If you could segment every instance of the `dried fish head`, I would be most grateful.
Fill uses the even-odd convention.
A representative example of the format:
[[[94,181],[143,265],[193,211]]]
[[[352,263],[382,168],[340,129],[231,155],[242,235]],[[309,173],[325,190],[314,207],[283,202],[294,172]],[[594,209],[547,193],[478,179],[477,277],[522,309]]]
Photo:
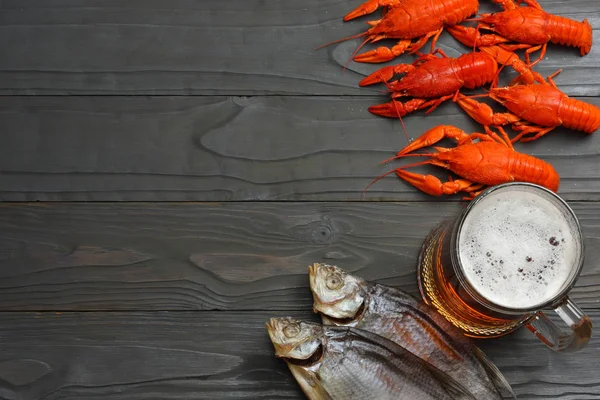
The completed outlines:
[[[307,397],[312,400],[329,400],[333,399],[322,386],[316,373],[319,369],[324,355],[324,349],[327,344],[324,328],[320,325],[302,321],[289,317],[271,318],[266,327],[275,349],[275,355],[285,361],[294,377]]]
[[[268,333],[275,349],[275,356],[280,357],[301,360],[306,360],[312,357],[319,348],[322,343],[323,335],[322,326],[308,323],[289,317],[280,317],[271,319],[266,325]]]
[[[313,294],[313,307],[316,312],[319,312],[328,317],[338,319],[352,319],[356,318],[359,312],[363,307],[366,299],[362,279],[352,275],[348,274],[343,270],[335,266],[321,263],[314,263],[309,269],[309,273],[310,287]]]

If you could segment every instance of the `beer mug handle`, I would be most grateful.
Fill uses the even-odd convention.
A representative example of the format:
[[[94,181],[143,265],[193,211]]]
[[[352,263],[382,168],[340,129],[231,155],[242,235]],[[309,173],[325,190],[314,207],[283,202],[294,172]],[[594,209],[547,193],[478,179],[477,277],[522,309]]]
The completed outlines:
[[[527,327],[533,333],[552,350],[559,352],[569,352],[576,351],[584,347],[591,338],[592,324],[589,318],[569,297],[565,297],[564,301],[557,306],[554,310],[571,329],[570,331],[562,329],[549,319],[547,315],[540,311],[536,314],[534,318],[528,322]]]

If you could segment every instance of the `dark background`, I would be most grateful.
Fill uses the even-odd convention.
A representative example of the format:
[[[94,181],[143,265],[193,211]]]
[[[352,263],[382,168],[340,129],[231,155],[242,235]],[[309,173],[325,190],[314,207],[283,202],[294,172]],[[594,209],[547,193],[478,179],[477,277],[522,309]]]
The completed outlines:
[[[362,2],[353,0],[0,0],[0,271],[0,399],[183,399],[302,398],[302,394],[282,361],[275,358],[263,324],[272,316],[287,315],[313,319],[306,267],[313,262],[328,262],[373,280],[416,293],[415,264],[422,240],[437,223],[461,210],[460,196],[432,198],[390,175],[361,195],[373,178],[402,163],[379,164],[407,144],[399,121],[372,116],[366,107],[387,101],[383,86],[358,88],[358,80],[381,66],[352,63],[341,72],[359,39],[314,51],[318,45],[365,30],[368,17],[343,24],[342,16]],[[562,178],[559,193],[575,209],[586,237],[586,263],[572,296],[598,326],[600,277],[600,136],[558,129],[535,142],[515,145],[517,149],[552,163]],[[524,329],[504,338],[478,342],[506,376],[520,399],[600,399],[599,345],[595,333],[587,348],[575,354],[555,354]],[[596,44],[585,58],[574,49],[552,45],[536,69],[545,76],[562,67],[556,82],[565,93],[600,106],[600,52]],[[439,124],[452,124],[469,132],[482,130],[453,104],[448,102],[428,116],[420,111],[403,119],[412,138]],[[546,10],[600,27],[600,3],[594,0],[540,1]],[[450,57],[469,51],[444,32],[438,44]],[[431,172],[445,180],[449,172],[420,166],[415,172]],[[481,0],[481,12],[500,9]],[[414,61],[408,54],[388,64]],[[514,74],[507,69],[502,74],[508,81]]]

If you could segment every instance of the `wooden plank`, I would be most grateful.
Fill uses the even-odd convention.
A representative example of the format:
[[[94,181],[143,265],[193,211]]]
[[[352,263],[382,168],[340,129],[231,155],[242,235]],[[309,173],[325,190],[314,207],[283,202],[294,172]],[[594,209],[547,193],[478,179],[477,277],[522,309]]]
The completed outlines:
[[[310,307],[312,300],[308,284],[307,266],[315,262],[336,264],[365,278],[398,287],[417,295],[415,270],[419,251],[425,236],[440,222],[457,214],[462,206],[455,203],[311,203],[138,204],[123,203],[61,204],[3,204],[0,208],[0,310],[292,310]],[[598,307],[600,288],[600,266],[596,261],[600,256],[600,203],[571,203],[580,220],[586,239],[586,265],[571,295],[585,309]]]
[[[145,94],[252,95],[261,94],[356,95],[373,94],[375,90],[356,87],[360,78],[381,65],[351,63],[344,74],[342,69],[360,42],[359,38],[315,51],[320,45],[365,31],[367,19],[377,19],[379,14],[346,23],[341,20],[345,14],[363,1],[315,0],[294,1],[232,0],[172,0],[167,5],[162,0],[90,1],[3,0],[0,5],[0,94]],[[545,60],[535,68],[546,74],[565,68],[558,82],[569,95],[600,95],[599,51],[596,45],[586,57],[580,57],[577,50],[551,45]],[[600,5],[594,0],[573,0],[566,3],[555,1],[540,1],[547,11],[580,21],[587,17],[594,28],[594,42],[599,41]],[[438,46],[450,55],[469,51],[444,31]],[[497,6],[481,1],[480,12],[499,11]],[[412,62],[415,57],[406,55],[393,62]]]
[[[0,396],[5,400],[56,399],[88,399],[101,397],[115,399],[240,399],[244,398],[293,399],[305,398],[282,360],[275,359],[264,325],[267,319],[282,313],[204,312],[186,312],[178,313],[157,312],[153,313],[0,313],[0,337],[7,343],[0,358]],[[520,399],[587,399],[600,397],[600,367],[596,360],[600,342],[592,340],[586,348],[575,354],[557,354],[548,349],[525,328],[512,335],[499,339],[477,342],[504,374]],[[309,310],[289,313],[297,318],[316,320]],[[594,323],[600,322],[600,311],[590,313]]]
[[[363,195],[364,190],[373,179],[395,167],[413,162],[413,158],[381,165],[382,161],[392,156],[407,143],[398,120],[374,116],[367,111],[368,106],[386,101],[384,97],[149,97],[13,97],[0,99],[0,126],[4,127],[0,140],[0,201],[147,201],[302,200],[384,200],[405,201],[460,200],[461,196],[433,198],[394,176],[387,177],[373,186]],[[534,142],[517,144],[516,149],[552,163],[562,179],[559,193],[569,200],[600,200],[600,136],[559,129]],[[419,112],[404,118],[407,131],[413,138],[439,124],[451,124],[470,132],[482,130],[456,105],[450,101],[429,115]],[[446,181],[448,173],[439,168],[416,167],[411,171],[432,173]],[[600,98],[588,98],[593,104],[600,105]],[[450,141],[439,144],[454,146]]]
[[[77,314],[29,313],[2,313],[0,317],[0,336],[5,343],[0,360],[0,397],[6,400],[53,399],[85,399],[97,397],[116,399],[212,399],[301,398],[301,392],[281,362],[274,357],[264,325],[270,316],[265,314],[241,313],[226,314],[222,313],[89,313]]]

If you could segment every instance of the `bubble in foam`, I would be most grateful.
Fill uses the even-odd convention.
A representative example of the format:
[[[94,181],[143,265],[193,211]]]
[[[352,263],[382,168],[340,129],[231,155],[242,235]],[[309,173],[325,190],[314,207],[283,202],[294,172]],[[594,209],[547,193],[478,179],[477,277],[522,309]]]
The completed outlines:
[[[472,209],[463,224],[459,241],[459,253],[465,276],[482,296],[501,306],[516,308],[528,308],[544,303],[555,296],[570,278],[571,269],[576,263],[580,255],[576,226],[569,215],[562,213],[551,199],[543,198],[524,190],[518,194],[496,191],[482,200]]]

